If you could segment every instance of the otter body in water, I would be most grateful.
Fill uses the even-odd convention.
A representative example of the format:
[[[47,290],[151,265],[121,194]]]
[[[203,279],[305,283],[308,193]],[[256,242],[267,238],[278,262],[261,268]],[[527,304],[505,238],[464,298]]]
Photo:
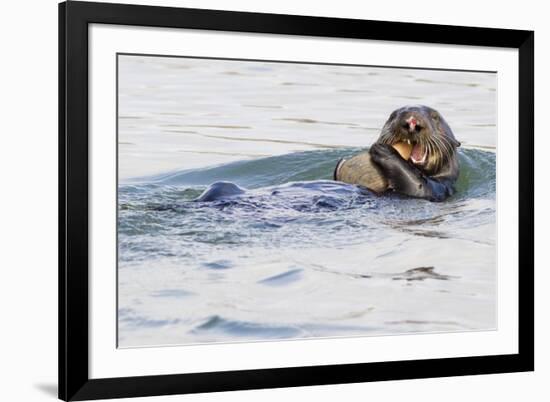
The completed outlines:
[[[392,112],[384,126],[378,139],[371,147],[369,151],[370,162],[373,166],[367,166],[377,178],[375,182],[380,183],[380,175],[384,178],[386,183],[382,190],[391,190],[408,196],[427,199],[431,201],[442,201],[454,193],[454,184],[459,174],[459,166],[456,148],[460,146],[448,124],[436,110],[426,106],[406,106]],[[405,159],[395,148],[396,144],[405,143],[411,146],[410,155]],[[340,180],[343,160],[337,164],[334,175],[336,180]]]
[[[202,202],[209,202],[246,193],[244,189],[231,182],[219,181],[221,182],[216,182],[210,185],[195,201]]]

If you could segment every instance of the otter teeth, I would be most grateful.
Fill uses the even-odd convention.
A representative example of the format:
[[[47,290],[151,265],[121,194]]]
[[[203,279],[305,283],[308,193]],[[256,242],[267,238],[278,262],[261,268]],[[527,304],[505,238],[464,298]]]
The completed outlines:
[[[407,139],[408,144],[411,145],[411,143],[410,139]]]

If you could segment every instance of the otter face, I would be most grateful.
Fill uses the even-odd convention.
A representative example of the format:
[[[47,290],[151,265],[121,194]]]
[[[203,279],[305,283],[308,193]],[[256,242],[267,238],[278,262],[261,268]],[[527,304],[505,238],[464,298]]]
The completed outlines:
[[[412,146],[412,151],[409,160],[419,168],[430,174],[435,174],[454,157],[456,147],[461,145],[455,138],[450,128],[441,115],[435,110],[426,106],[406,106],[392,112],[384,126],[377,142],[392,145],[401,142],[406,142]]]

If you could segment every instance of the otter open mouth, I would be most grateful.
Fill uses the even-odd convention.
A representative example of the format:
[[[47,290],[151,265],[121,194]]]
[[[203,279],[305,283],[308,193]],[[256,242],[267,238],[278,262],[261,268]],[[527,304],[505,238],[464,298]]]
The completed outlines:
[[[410,157],[411,161],[415,164],[422,164],[426,161],[427,155],[427,149],[424,149],[420,143],[414,143],[411,153]]]
[[[400,154],[404,159],[409,160],[409,159],[415,164],[424,164],[427,159],[428,151],[426,147],[422,146],[419,142],[413,141],[409,139],[405,139],[394,143],[392,145]]]

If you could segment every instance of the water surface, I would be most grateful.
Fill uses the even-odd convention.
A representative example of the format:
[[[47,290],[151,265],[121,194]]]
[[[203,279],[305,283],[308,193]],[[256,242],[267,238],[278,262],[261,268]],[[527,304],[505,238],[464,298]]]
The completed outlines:
[[[120,347],[338,336],[352,336],[495,329],[496,325],[496,256],[495,203],[496,78],[493,74],[149,57],[119,56],[119,343]],[[460,151],[461,173],[455,195],[443,204],[394,196],[377,196],[364,189],[330,180],[337,159],[362,151],[372,143],[391,110],[409,103],[428,104],[442,113],[464,145]],[[203,190],[216,181],[230,181],[247,190],[243,194],[210,202],[195,202]]]

